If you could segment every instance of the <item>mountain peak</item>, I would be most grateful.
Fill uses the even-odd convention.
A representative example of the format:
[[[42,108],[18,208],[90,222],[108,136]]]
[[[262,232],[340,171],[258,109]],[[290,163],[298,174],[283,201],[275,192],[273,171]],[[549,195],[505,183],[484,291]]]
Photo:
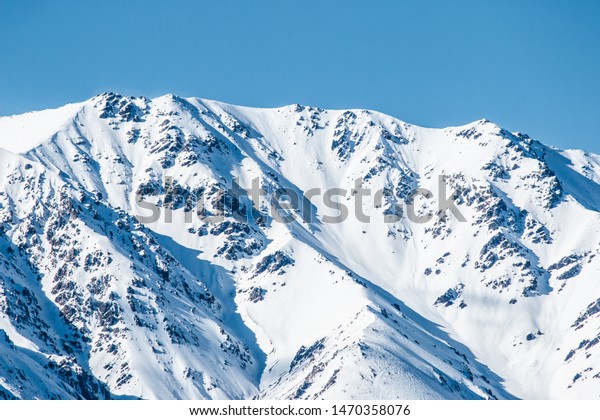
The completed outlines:
[[[0,358],[14,361],[22,376],[0,364],[0,396],[20,398],[393,398],[597,398],[600,352],[597,345],[600,254],[600,156],[550,149],[484,119],[459,127],[428,129],[411,125],[381,113],[363,110],[326,110],[297,104],[275,109],[245,107],[208,100],[167,95],[152,99],[107,92],[81,104],[0,119],[0,157],[4,170],[0,186]]]

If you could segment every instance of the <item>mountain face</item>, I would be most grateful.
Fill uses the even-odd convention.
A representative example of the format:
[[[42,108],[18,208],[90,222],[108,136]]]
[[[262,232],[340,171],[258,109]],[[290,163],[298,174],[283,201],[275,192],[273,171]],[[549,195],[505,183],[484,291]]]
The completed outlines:
[[[577,150],[561,151],[483,120],[460,127],[427,130],[369,110],[328,110],[297,105],[274,109],[256,109],[169,95],[154,99],[126,97],[110,93],[61,108],[0,119],[0,398],[153,398],[168,399],[258,398],[415,399],[600,398],[600,156]],[[261,193],[252,199],[251,186]]]

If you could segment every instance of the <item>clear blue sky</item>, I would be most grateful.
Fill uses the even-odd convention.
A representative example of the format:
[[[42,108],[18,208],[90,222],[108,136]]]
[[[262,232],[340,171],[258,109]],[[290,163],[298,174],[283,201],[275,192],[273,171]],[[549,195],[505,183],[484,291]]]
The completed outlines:
[[[600,153],[600,1],[589,0],[567,1],[380,1],[226,1],[62,1],[0,0],[0,116],[80,101],[104,91],[116,91],[128,95],[157,96],[166,93],[215,99],[238,104],[267,107],[298,103],[330,108],[373,108],[412,123],[434,127],[457,125],[485,117],[515,131],[522,131],[549,144],[563,148],[578,147]]]

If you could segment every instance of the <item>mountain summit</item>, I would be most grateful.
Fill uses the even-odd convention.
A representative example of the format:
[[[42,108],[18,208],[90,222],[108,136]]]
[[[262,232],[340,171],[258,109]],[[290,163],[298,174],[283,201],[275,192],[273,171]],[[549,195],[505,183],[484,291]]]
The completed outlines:
[[[364,110],[332,110],[296,105],[264,110],[172,95],[152,99],[108,93],[60,108],[0,119],[0,398],[122,398],[175,399],[256,398],[415,399],[600,398],[600,196],[600,156],[577,150],[561,151],[485,120],[458,127],[428,130],[377,112]]]

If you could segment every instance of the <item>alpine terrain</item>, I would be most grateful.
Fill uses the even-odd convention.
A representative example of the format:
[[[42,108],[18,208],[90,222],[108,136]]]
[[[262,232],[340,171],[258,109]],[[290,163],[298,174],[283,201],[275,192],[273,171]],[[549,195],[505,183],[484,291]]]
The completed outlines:
[[[137,399],[516,399],[600,399],[600,156],[578,150],[558,150],[520,133],[512,133],[487,120],[441,130],[418,127],[377,112],[364,110],[330,110],[298,105],[272,109],[259,109],[170,95],[152,99],[108,93],[57,109],[0,117],[0,399]],[[253,184],[261,194],[252,198]]]

